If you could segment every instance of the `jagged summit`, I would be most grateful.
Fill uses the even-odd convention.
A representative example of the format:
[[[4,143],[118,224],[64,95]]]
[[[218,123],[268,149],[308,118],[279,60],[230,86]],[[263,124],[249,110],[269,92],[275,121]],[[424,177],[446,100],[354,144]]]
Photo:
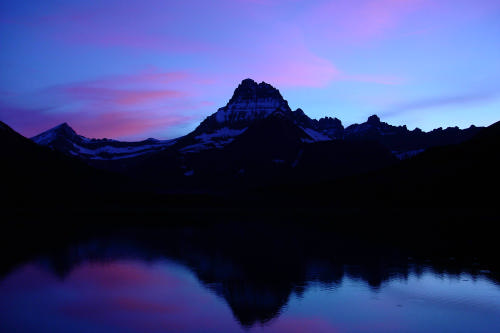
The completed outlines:
[[[215,113],[206,118],[198,127],[195,131],[195,134],[209,133],[213,133],[223,128],[230,128],[236,130],[246,129],[253,122],[267,117],[276,110],[280,109],[290,116],[292,112],[288,104],[279,91],[271,85],[265,82],[257,83],[251,79],[244,79],[235,90],[229,102]]]
[[[76,136],[77,134],[75,130],[66,122],[63,123],[53,128],[52,131],[54,131],[70,136]]]
[[[48,130],[49,131],[67,131],[74,132],[73,128],[66,122],[64,122]]]
[[[72,129],[70,125],[66,122],[64,122],[52,128],[55,129],[60,129],[58,128],[63,129]]]
[[[377,115],[373,115],[368,118],[367,123],[373,125],[379,125],[381,122],[380,118]]]
[[[264,122],[269,130],[275,132],[276,136],[285,135],[284,128],[290,133],[305,133],[306,137],[299,136],[306,143],[337,140],[358,141],[377,141],[397,155],[419,152],[431,146],[462,142],[477,132],[478,128],[471,128],[467,130],[451,129],[438,129],[428,133],[420,130],[409,131],[406,126],[394,126],[381,121],[377,115],[371,115],[365,123],[349,125],[346,129],[339,119],[330,117],[311,119],[300,107],[293,112],[277,88],[265,82],[258,83],[251,79],[244,79],[236,88],[227,104],[206,118],[194,131],[183,137],[174,140],[164,141],[149,139],[138,142],[123,142],[106,139],[89,139],[79,135],[65,122],[33,138],[35,142],[69,154],[89,159],[118,159],[132,157],[168,148],[183,154],[194,153],[214,149],[222,149],[236,140],[253,125],[269,118],[287,120],[283,122],[275,121]],[[295,127],[296,130],[288,131],[288,127]],[[289,124],[283,128],[283,123]]]
[[[291,112],[288,102],[284,99],[278,89],[264,82],[258,84],[254,81],[250,79],[244,79],[241,83],[235,90],[232,97],[226,106],[219,109],[215,115],[215,120],[219,123],[225,125],[239,123],[247,121],[252,121],[264,118],[279,108],[286,112]],[[244,128],[249,124],[245,124]]]
[[[103,159],[105,160],[127,158],[137,156],[151,152],[161,150],[175,143],[175,140],[162,141],[150,138],[146,140],[135,142],[125,142],[109,139],[93,139],[87,138],[76,133],[70,125],[65,122],[50,129],[30,139],[40,145],[46,146],[72,156],[78,156],[82,158],[96,160]]]
[[[64,122],[64,123],[58,125],[32,138],[33,141],[39,144],[44,145],[56,140],[64,138],[74,140],[79,138],[79,136],[68,123]]]
[[[279,90],[275,88],[271,85],[267,83],[263,82],[257,84],[254,80],[250,79],[244,79],[235,90],[232,97],[229,102],[228,105],[240,102],[247,101],[245,102],[258,101],[263,99],[272,100],[277,100],[282,101],[284,100]]]

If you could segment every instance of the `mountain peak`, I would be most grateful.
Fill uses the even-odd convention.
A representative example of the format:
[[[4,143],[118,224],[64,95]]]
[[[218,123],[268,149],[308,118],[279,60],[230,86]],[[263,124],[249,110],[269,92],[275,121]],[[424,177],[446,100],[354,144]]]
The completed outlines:
[[[71,128],[67,122],[64,122],[54,127],[55,128]]]
[[[229,127],[233,129],[242,129],[248,127],[253,121],[265,118],[277,109],[281,109],[286,113],[292,113],[287,101],[282,96],[278,89],[267,83],[263,82],[257,84],[253,79],[245,79],[237,87],[227,105],[221,108],[215,113],[209,117],[196,129],[196,133],[207,132],[213,132],[224,127]]]
[[[380,119],[377,115],[373,115],[369,117],[367,121],[368,124],[377,125],[381,123]]]
[[[45,145],[50,143],[54,141],[58,137],[70,138],[74,138],[78,137],[78,134],[65,122],[58,125],[32,138],[33,141],[39,144]]]
[[[246,103],[255,102],[259,100],[275,100],[281,102],[284,100],[278,89],[267,83],[263,82],[257,84],[254,80],[250,79],[244,79],[238,86],[235,90],[232,97],[227,105],[242,102]]]
[[[62,131],[66,131],[75,132],[71,126],[66,122],[65,122],[56,126],[49,130],[55,131],[53,130]]]
[[[299,116],[303,116],[305,115],[304,111],[300,108],[296,109],[294,112],[293,110],[294,114],[295,114]]]
[[[240,86],[257,86],[257,82],[250,78],[248,78],[241,81]]]
[[[75,131],[68,123],[65,122],[61,124],[49,130],[49,131],[59,133],[57,134],[62,135],[66,137],[72,137],[77,136],[77,133]]]

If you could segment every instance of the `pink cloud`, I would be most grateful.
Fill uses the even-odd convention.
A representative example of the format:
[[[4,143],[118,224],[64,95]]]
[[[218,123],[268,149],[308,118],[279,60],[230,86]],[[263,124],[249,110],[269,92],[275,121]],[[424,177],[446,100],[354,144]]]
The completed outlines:
[[[174,90],[129,90],[105,88],[89,86],[85,84],[77,84],[64,86],[55,89],[63,93],[72,99],[106,102],[121,106],[135,105],[148,102],[152,102],[166,98],[175,98],[188,96],[188,93]]]
[[[123,138],[135,136],[139,136],[144,132],[177,126],[191,122],[194,118],[193,116],[171,115],[167,114],[163,116],[150,112],[141,111],[133,112],[117,112],[109,112],[100,114],[94,117],[82,117],[71,122],[78,124],[78,131],[90,137],[101,138],[105,137],[116,138]]]
[[[250,72],[255,80],[268,82],[278,87],[296,86],[311,87],[321,87],[325,86],[333,80],[337,78],[340,72],[331,61],[316,54],[308,47],[304,34],[301,30],[293,26],[281,24],[274,27],[274,33],[265,39],[260,39],[254,42],[260,46],[250,54],[251,63],[245,64],[244,69]]]
[[[105,76],[98,79],[87,81],[84,83],[87,85],[99,87],[128,87],[130,86],[135,87],[139,86],[144,87],[155,86],[155,87],[175,84],[178,87],[179,83],[200,84],[214,84],[214,78],[204,77],[185,71],[176,71],[164,72],[160,69],[151,65],[148,69],[133,74],[111,75]]]
[[[325,59],[319,57],[305,50],[300,50],[302,53],[289,56],[277,57],[268,63],[260,66],[261,73],[256,75],[265,77],[266,81],[271,82],[279,87],[283,86],[322,87],[337,78],[340,72],[332,63]]]
[[[116,75],[85,81],[53,86],[38,92],[9,99],[0,100],[0,111],[1,119],[27,137],[31,137],[60,123],[67,122],[80,134],[89,137],[100,138],[104,137],[130,140],[143,139],[152,136],[162,138],[171,130],[189,124],[203,117],[198,114],[199,110],[213,107],[213,102],[200,95],[200,90],[211,82],[205,78],[185,72],[162,72],[154,69],[135,74]],[[177,133],[166,137],[175,137],[186,133]]]
[[[172,128],[189,124],[200,117],[192,114],[183,114],[185,107],[171,107],[166,110],[145,110],[135,109],[123,111],[113,110],[100,110],[96,104],[92,109],[85,111],[76,109],[68,112],[60,112],[55,108],[42,108],[38,109],[9,106],[1,109],[2,120],[14,129],[27,137],[31,137],[64,122],[68,122],[79,134],[92,138],[110,138],[130,140],[140,140],[151,136],[150,132],[167,133]],[[206,107],[206,101],[198,104],[188,104],[194,109]]]
[[[253,73],[255,80],[268,82],[279,87],[324,87],[335,81],[349,81],[390,85],[402,84],[404,80],[395,76],[385,75],[353,74],[339,69],[330,59],[316,54],[308,44],[305,34],[295,26],[285,25],[275,26],[275,33],[266,40],[259,40],[258,52],[252,58],[252,63],[244,67]]]

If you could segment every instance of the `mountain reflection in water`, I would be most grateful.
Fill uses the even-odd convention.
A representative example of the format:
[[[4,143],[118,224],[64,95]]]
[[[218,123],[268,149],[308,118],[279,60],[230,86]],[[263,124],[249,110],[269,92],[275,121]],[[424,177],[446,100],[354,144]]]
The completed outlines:
[[[497,276],[477,262],[464,262],[451,258],[445,260],[421,261],[384,248],[366,247],[323,234],[298,231],[277,232],[270,230],[263,234],[260,227],[229,230],[183,229],[156,231],[138,230],[77,242],[19,265],[0,280],[0,331],[24,332],[39,331],[62,332],[232,332],[244,330],[273,332],[430,331],[470,331],[491,332],[500,330],[500,290]]]

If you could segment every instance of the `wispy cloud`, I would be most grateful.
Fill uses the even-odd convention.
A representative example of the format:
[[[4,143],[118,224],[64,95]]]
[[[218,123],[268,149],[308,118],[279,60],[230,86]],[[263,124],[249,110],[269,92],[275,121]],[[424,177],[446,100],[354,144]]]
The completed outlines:
[[[283,30],[280,34],[276,34],[268,42],[261,45],[263,52],[256,56],[252,70],[257,77],[262,77],[262,80],[272,83],[279,87],[295,86],[296,87],[321,87],[325,86],[338,77],[340,72],[332,62],[327,59],[316,54],[307,47],[302,33],[298,30],[290,29]]]
[[[120,89],[97,87],[82,83],[84,84],[74,84],[64,85],[48,89],[48,91],[52,91],[63,95],[74,101],[83,102],[91,102],[120,106],[134,106],[134,105],[150,103],[165,99],[174,98],[185,97],[189,95],[188,93],[174,90],[144,90]]]
[[[193,81],[204,81],[189,73],[177,72],[162,72],[146,71],[135,75],[111,76],[94,80],[57,85],[31,94],[0,100],[0,114],[2,119],[26,136],[33,136],[59,123],[68,122],[81,134],[92,137],[131,138],[141,138],[160,131],[167,133],[170,128],[191,123],[195,119],[199,118],[195,111],[201,108],[206,108],[211,102],[200,98]],[[170,85],[181,86],[188,85],[190,89],[168,89]]]
[[[250,53],[251,57],[244,66],[245,70],[251,72],[256,80],[269,82],[279,87],[313,87],[317,88],[324,87],[335,81],[346,81],[390,85],[400,84],[405,81],[397,76],[385,75],[357,74],[342,70],[330,59],[317,53],[308,45],[306,35],[301,29],[289,24],[275,24],[273,34],[263,39],[248,41],[260,45],[257,49]]]
[[[385,117],[389,117],[398,115],[413,111],[460,106],[486,103],[500,98],[500,91],[495,91],[471,92],[461,94],[442,96],[431,97],[397,104],[382,113]]]

